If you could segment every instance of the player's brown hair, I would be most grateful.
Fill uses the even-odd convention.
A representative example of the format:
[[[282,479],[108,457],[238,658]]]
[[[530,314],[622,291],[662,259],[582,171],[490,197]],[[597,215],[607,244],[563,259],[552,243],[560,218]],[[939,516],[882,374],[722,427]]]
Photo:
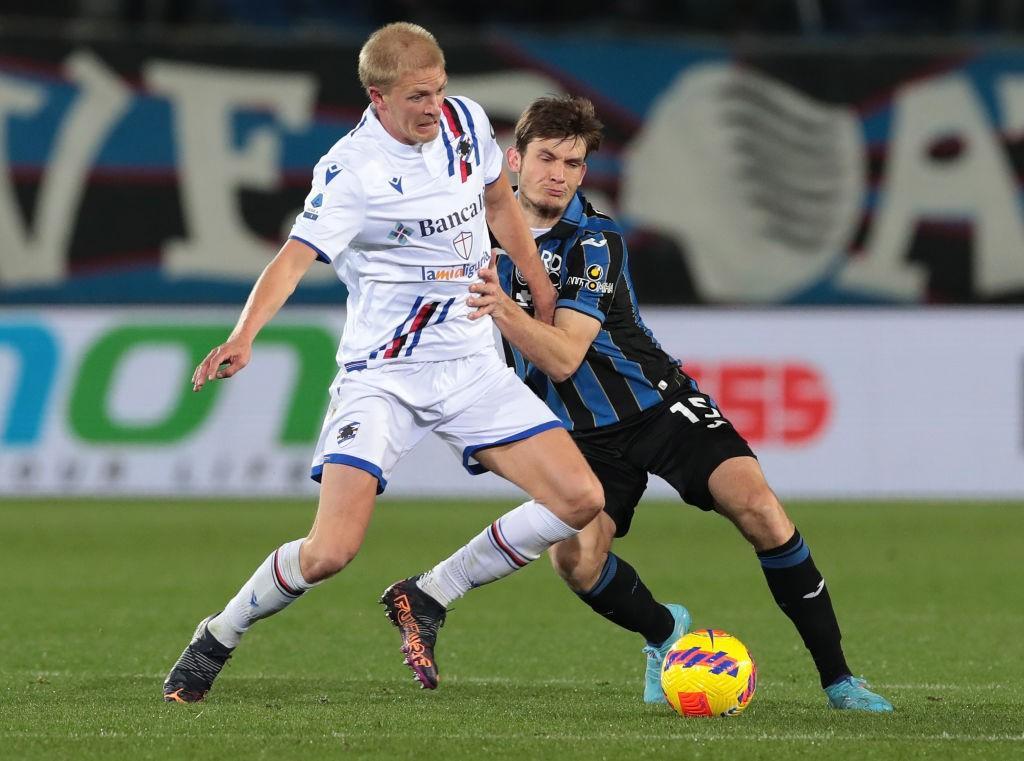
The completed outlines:
[[[532,140],[557,138],[562,139],[580,138],[585,143],[588,154],[601,146],[603,125],[596,116],[593,104],[589,99],[579,96],[566,95],[542,97],[534,101],[521,116],[515,128],[515,145],[518,152],[525,155],[527,147]]]
[[[359,54],[358,63],[358,73],[361,84],[366,92],[372,86],[386,92],[406,72],[419,69],[445,66],[444,54],[433,35],[421,26],[406,22],[395,22],[376,30],[365,42]]]

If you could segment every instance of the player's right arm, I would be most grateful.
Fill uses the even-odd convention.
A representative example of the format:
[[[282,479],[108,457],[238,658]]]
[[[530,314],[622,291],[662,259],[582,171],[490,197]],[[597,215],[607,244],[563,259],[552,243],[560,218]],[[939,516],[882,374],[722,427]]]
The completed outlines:
[[[234,329],[224,343],[212,349],[196,369],[192,377],[193,391],[199,391],[207,381],[231,377],[247,365],[251,357],[253,341],[260,330],[279,310],[294,291],[298,283],[317,257],[317,252],[304,243],[290,238],[264,270],[251,291]]]
[[[304,208],[297,216],[288,240],[257,280],[235,327],[227,341],[213,349],[196,369],[193,378],[193,389],[198,392],[206,381],[231,377],[247,365],[251,356],[253,342],[258,332],[282,307],[312,263],[318,259],[332,264],[360,230],[365,216],[365,195],[358,177],[339,163],[325,157],[314,168],[311,190],[307,196]]]

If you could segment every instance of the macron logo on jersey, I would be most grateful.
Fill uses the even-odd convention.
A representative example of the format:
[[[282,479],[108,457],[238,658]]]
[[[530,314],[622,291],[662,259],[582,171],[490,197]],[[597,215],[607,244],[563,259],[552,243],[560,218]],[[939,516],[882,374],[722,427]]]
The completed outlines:
[[[399,193],[403,195],[402,182],[402,177],[394,177],[388,180],[389,185]]]
[[[437,219],[427,219],[418,221],[421,236],[425,237],[452,229],[466,223],[484,211],[484,196],[482,191],[474,202]]]
[[[326,171],[325,181],[325,185],[330,183],[341,171],[341,168],[335,164],[330,166]]]

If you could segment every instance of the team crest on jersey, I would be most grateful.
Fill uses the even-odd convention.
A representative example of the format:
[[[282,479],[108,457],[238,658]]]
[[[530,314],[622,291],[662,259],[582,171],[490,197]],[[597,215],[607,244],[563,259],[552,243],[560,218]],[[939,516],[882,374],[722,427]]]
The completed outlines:
[[[463,259],[468,260],[472,254],[473,248],[473,233],[468,231],[463,231],[453,239],[453,246],[455,250]]]
[[[337,433],[337,444],[341,445],[355,438],[360,426],[360,422],[348,422],[340,426]]]
[[[401,222],[397,222],[388,235],[388,239],[397,242],[401,247],[409,243],[409,237],[412,233],[413,229],[406,226]]]
[[[469,137],[463,137],[457,146],[457,152],[462,160],[467,160],[472,150],[472,143]]]

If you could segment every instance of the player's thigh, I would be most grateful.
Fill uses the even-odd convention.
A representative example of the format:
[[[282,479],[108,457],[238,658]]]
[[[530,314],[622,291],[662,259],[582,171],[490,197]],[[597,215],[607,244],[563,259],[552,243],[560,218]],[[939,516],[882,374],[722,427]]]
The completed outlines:
[[[759,464],[754,457],[734,457],[723,462],[713,471],[709,479],[709,489],[714,499],[717,511],[731,520],[758,552],[780,546],[791,538],[795,528],[774,492],[770,488]]]
[[[706,511],[714,510],[716,503],[709,486],[712,473],[723,463],[733,458],[741,457],[754,458],[754,454],[747,443],[707,395],[694,391],[690,391],[673,396],[652,415],[642,431],[635,436],[626,454],[630,461],[665,480],[676,489],[684,501]]]
[[[550,509],[563,520],[577,527],[584,525],[602,505],[601,486],[555,414],[493,354],[472,358],[466,369],[474,375],[455,386],[446,418],[435,426],[435,432],[452,447],[470,473],[477,474],[490,470],[514,483]],[[477,393],[462,396],[458,393],[471,385]]]
[[[477,460],[488,469],[520,487],[534,499],[545,505],[561,519],[578,528],[590,521],[603,506],[603,493],[600,483],[565,429],[559,427],[545,430],[527,438],[481,450],[476,453]]]
[[[394,389],[375,386],[356,377],[345,377],[334,390],[311,465],[311,478],[321,481],[321,474],[327,464],[340,464],[363,470],[373,475],[378,481],[377,494],[384,491],[393,468],[430,430],[403,401]],[[364,371],[369,381],[373,378],[372,371]]]

